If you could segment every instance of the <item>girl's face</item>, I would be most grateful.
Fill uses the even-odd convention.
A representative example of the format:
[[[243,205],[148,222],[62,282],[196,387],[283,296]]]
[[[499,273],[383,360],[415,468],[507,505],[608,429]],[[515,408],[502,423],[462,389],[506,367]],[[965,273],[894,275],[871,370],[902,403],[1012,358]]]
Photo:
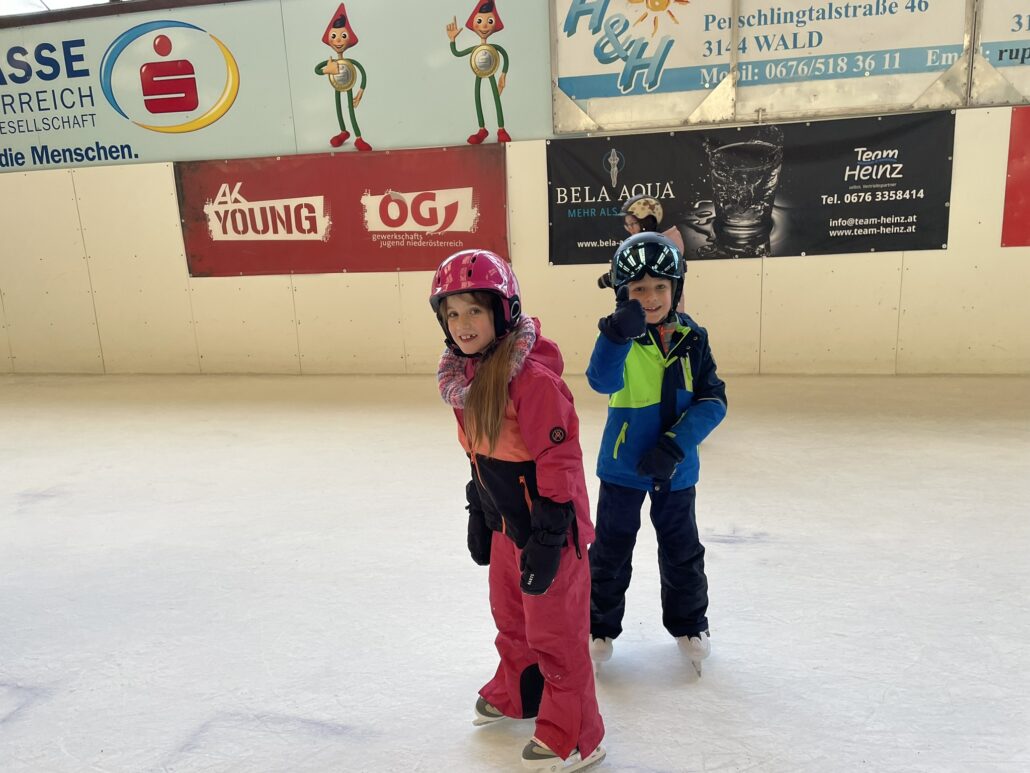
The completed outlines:
[[[634,215],[627,214],[624,219],[624,226],[627,232],[633,235],[641,232],[642,228],[639,220]]]
[[[672,308],[672,282],[668,279],[645,275],[642,279],[627,283],[629,298],[639,300],[645,312],[647,323],[653,325],[662,322],[669,314]]]
[[[465,355],[475,355],[485,350],[496,339],[492,307],[481,305],[470,292],[448,296],[445,300],[445,317],[450,335]]]

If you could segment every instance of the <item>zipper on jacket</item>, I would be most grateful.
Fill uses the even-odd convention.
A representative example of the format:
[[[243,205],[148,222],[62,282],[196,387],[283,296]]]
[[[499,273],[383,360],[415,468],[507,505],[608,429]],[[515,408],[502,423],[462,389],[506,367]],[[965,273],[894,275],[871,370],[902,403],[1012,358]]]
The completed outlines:
[[[528,491],[528,486],[524,475],[520,475],[518,478],[520,484],[523,490],[525,501],[530,514],[532,516],[533,507],[530,495]]]
[[[478,479],[480,484],[485,491],[486,487],[483,482],[477,460],[477,454],[474,452],[470,452],[470,457]],[[498,513],[502,523],[502,531],[501,533],[506,535],[507,531],[506,526],[506,520],[503,515],[503,513]]]
[[[629,421],[624,422],[620,432],[616,439],[616,440],[613,452],[613,459],[617,459],[620,445],[625,442]]]
[[[667,361],[676,354],[677,350],[687,341],[689,334],[693,331],[687,327],[686,331],[676,343],[670,347],[670,351],[666,356]],[[687,349],[689,349],[688,345]]]

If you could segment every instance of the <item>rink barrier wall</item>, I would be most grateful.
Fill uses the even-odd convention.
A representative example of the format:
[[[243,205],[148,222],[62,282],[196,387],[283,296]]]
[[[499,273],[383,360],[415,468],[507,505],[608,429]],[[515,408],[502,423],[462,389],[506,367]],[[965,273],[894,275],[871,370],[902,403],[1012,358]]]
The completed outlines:
[[[443,339],[426,303],[431,272],[193,278],[187,272],[171,163],[69,169],[0,175],[0,337],[0,371],[11,373],[154,373],[413,374],[434,372]],[[731,374],[839,374],[1030,373],[1030,306],[1024,298],[1030,283],[1030,249],[1000,247],[1011,108],[961,110],[957,116],[949,241],[947,250],[692,262],[684,294],[688,311],[708,329],[721,372]],[[611,310],[611,293],[596,289],[601,266],[550,266],[548,261],[545,143],[541,140],[508,145],[509,246],[528,312],[542,319],[545,332],[562,346],[569,374],[583,373],[595,338],[597,318]]]

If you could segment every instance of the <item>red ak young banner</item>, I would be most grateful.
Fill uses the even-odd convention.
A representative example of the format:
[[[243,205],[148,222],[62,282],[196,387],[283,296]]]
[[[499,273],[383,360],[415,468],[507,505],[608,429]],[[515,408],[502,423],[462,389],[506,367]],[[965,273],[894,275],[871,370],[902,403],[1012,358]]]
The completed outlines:
[[[190,275],[196,277],[280,274],[433,270],[448,255],[462,249],[485,247],[507,258],[506,177],[503,145],[396,151],[366,154],[308,155],[174,164],[183,234]]]

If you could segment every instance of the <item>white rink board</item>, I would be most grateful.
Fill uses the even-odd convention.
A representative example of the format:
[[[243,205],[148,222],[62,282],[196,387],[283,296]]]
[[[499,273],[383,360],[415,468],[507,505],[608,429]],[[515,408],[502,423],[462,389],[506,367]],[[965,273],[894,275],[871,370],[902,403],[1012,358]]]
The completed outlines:
[[[2,312],[3,304],[0,302],[0,373],[14,373],[14,364],[10,357],[10,339],[7,334],[7,322]],[[1,302],[3,297],[0,297]]]
[[[864,253],[851,255],[827,255],[765,260],[762,309],[762,349],[761,372],[769,374],[784,373],[828,374],[836,373],[889,374],[894,372],[902,253]]]
[[[1030,357],[1030,308],[1026,294],[1030,286],[1030,247],[963,256],[955,260],[934,261],[921,254],[906,254],[903,306],[899,336],[898,374],[930,374],[935,373],[980,374],[1027,373]]]
[[[956,155],[952,181],[952,221],[947,252],[939,254],[906,253],[898,344],[898,373],[1024,373],[1030,360],[1030,304],[1026,303],[1030,280],[1030,247],[1004,247],[1000,245],[1008,156],[1008,130],[1012,112],[1010,107],[959,111],[955,129],[955,143],[963,152]]]
[[[190,305],[189,285],[171,163],[75,169],[73,176],[92,282],[106,373],[199,373],[199,361]]]
[[[10,350],[10,343],[7,328],[6,317],[3,311],[3,304],[2,287],[0,287],[0,373],[9,373],[13,372],[13,363]]]
[[[293,277],[297,315],[297,332],[301,357],[301,371],[305,374],[326,373],[397,374],[405,371],[398,273],[299,274]]]
[[[596,278],[606,267],[599,265],[571,266],[551,266],[548,262],[549,243],[547,201],[546,141],[508,144],[506,157],[508,180],[509,233],[512,263],[519,280],[525,314],[541,319],[543,334],[558,343],[565,361],[566,373],[581,374],[585,371],[596,335],[596,319],[606,313],[611,299],[610,293],[597,289]]]
[[[1026,373],[1030,354],[1030,307],[1027,296],[1030,285],[1030,247],[1000,247],[1011,113],[1010,107],[958,112],[956,127],[956,146],[961,148],[954,161],[949,249],[942,253],[906,253],[899,341],[898,373]]]
[[[200,360],[200,368],[202,373],[300,373],[292,284],[289,276],[241,277],[192,279],[190,283],[192,303]]]
[[[0,228],[3,258],[0,262],[0,284],[14,373],[46,372],[103,373],[103,364],[95,320],[89,275],[84,253],[70,170],[30,173],[11,173],[0,175]]]
[[[544,335],[558,343],[565,361],[566,373],[584,375],[598,333],[597,322],[600,317],[609,314],[614,307],[614,295],[610,289],[599,289],[596,278],[604,272],[604,267],[599,265],[550,266],[545,262],[534,271],[520,271],[519,276],[526,313],[540,319]]]
[[[721,373],[758,374],[760,365],[762,275],[763,261],[754,260],[689,261],[685,283],[683,308],[698,324],[707,329],[714,358]]]
[[[399,277],[400,300],[401,306],[401,332],[403,336],[405,368],[406,373],[435,373],[444,347],[444,334],[432,311],[429,302],[429,296],[434,272],[423,271],[419,272],[400,272]]]

